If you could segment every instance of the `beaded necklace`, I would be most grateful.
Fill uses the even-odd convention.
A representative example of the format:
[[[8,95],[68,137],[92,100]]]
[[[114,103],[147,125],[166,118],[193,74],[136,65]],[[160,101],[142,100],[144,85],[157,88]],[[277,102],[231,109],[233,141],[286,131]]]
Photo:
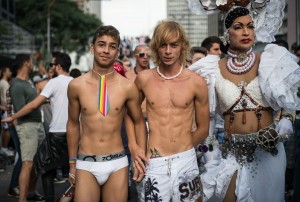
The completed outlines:
[[[171,80],[177,77],[181,74],[183,69],[183,65],[182,65],[179,72],[175,75],[170,77],[167,77],[160,72],[159,67],[158,65],[157,68],[158,69],[156,69],[158,74],[163,78],[166,80]]]
[[[227,62],[227,66],[226,66],[229,71],[230,72],[234,74],[242,74],[246,73],[251,70],[251,69],[254,65],[256,57],[255,53],[251,50],[253,49],[251,48],[245,53],[246,52],[239,53],[234,51],[230,49],[228,50],[228,54],[229,56]]]

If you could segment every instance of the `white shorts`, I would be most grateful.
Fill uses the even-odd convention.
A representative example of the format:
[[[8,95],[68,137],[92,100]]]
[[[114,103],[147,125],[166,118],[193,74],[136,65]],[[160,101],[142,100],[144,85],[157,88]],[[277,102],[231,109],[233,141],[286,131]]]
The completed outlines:
[[[107,181],[110,175],[119,170],[129,165],[127,156],[124,156],[124,157],[112,160],[108,160],[103,162],[98,162],[86,161],[77,159],[76,164],[76,169],[83,170],[87,171],[94,175],[98,182],[101,186]]]
[[[2,116],[1,114],[1,119],[7,118],[8,116],[7,115],[7,111],[3,111]],[[8,123],[4,122],[2,123],[1,124],[3,129],[8,129]]]
[[[141,196],[141,201],[171,201],[175,202],[180,201],[194,201],[202,195],[202,188],[200,180],[199,171],[197,164],[196,154],[194,148],[193,148],[184,152],[169,156],[150,159],[150,163],[147,166],[147,171],[143,180],[143,188]]]

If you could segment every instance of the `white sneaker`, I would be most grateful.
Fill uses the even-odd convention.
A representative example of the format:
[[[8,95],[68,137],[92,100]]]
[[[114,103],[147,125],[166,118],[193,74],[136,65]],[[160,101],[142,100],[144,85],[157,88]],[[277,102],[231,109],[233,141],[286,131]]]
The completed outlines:
[[[14,156],[14,152],[10,150],[7,148],[2,147],[1,149],[1,153],[6,155],[9,156]]]

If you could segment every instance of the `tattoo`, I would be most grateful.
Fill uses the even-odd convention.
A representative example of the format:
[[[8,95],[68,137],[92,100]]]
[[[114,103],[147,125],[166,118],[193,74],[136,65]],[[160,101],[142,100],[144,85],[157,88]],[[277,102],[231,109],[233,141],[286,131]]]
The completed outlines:
[[[154,148],[152,149],[150,148],[151,155],[150,158],[156,158],[161,157],[157,150]]]

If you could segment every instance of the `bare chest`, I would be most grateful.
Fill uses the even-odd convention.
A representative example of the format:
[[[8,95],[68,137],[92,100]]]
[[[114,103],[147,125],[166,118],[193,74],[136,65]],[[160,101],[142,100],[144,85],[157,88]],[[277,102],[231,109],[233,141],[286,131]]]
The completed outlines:
[[[100,105],[101,99],[101,91],[99,88],[99,84],[95,83],[91,83],[87,82],[84,88],[83,86],[80,90],[80,94],[79,101],[81,108],[81,113],[84,113],[84,115],[89,115],[98,114],[99,112]],[[112,115],[117,115],[122,112],[124,111],[125,106],[124,106],[127,99],[126,94],[126,93],[122,87],[116,82],[111,82],[113,83],[107,83],[107,100],[105,100],[105,103],[109,109],[109,114]]]
[[[153,79],[148,82],[144,90],[144,93],[147,99],[147,103],[153,108],[159,108],[163,107],[170,106],[177,108],[186,108],[193,104],[194,100],[194,94],[192,89],[189,89],[190,85],[189,81],[185,79],[177,80],[155,80]]]

